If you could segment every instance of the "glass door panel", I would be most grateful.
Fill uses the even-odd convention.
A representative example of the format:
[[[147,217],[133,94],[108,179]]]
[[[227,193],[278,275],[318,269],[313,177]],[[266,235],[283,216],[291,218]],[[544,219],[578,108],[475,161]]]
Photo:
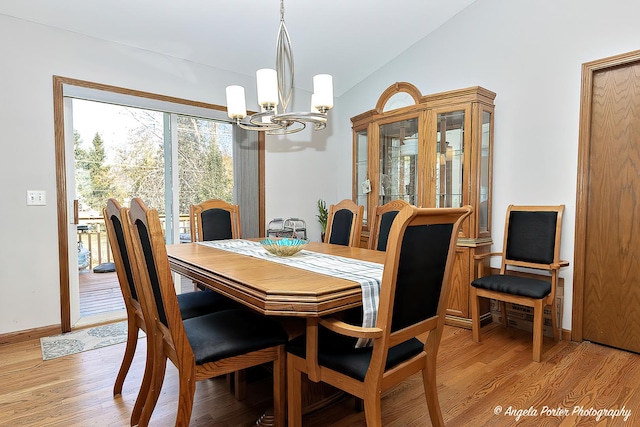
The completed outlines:
[[[418,118],[381,125],[379,139],[380,159],[379,198],[378,205],[380,206],[393,200],[402,199],[413,205],[417,205],[418,177]]]
[[[178,157],[179,219],[179,234],[181,242],[190,241],[190,231],[189,216],[190,206],[209,199],[221,199],[229,203],[234,203],[233,190],[233,125],[229,123],[218,122],[210,119],[176,115]]]
[[[489,213],[488,208],[490,197],[490,181],[491,159],[491,112],[487,111],[482,111],[482,126],[480,156],[480,174],[479,178],[480,194],[480,198],[478,206],[478,230],[480,234],[489,232]]]
[[[368,163],[368,134],[366,130],[356,132],[355,150],[356,149],[355,155],[356,163],[355,173],[356,173],[355,181],[356,185],[356,204],[364,206],[364,211],[363,226],[367,226],[367,212],[368,206],[367,202],[368,194],[371,190],[371,184],[367,173]]]
[[[464,143],[464,131],[465,111],[460,111],[441,113],[437,115],[437,138],[436,150],[437,160],[435,164],[436,195],[435,206],[440,208],[449,207],[461,207],[463,200],[463,175]]]

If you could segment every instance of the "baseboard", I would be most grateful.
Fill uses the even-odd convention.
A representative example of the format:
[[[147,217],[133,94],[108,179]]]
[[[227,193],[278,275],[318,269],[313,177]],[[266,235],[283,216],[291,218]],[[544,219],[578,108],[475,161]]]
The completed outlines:
[[[0,345],[17,343],[49,336],[61,334],[62,333],[61,324],[48,326],[14,332],[4,334],[0,334]]]

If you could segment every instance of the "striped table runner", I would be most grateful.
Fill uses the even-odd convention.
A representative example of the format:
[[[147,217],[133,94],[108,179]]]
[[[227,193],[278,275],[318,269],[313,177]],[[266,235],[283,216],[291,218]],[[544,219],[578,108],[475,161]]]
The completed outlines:
[[[334,277],[355,281],[361,285],[363,306],[363,327],[375,327],[379,298],[379,293],[384,265],[345,257],[341,257],[303,250],[290,257],[280,257],[267,252],[258,242],[240,239],[208,241],[197,243],[210,247],[266,260]],[[370,340],[361,339],[357,342],[356,347],[371,345]]]

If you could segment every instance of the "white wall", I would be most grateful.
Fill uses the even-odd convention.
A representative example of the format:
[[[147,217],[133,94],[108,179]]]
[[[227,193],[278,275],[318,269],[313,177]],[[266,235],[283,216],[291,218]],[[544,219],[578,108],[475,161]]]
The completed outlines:
[[[225,106],[225,86],[239,83],[246,88],[249,109],[256,98],[254,77],[235,74],[150,52],[58,30],[0,15],[0,183],[2,206],[0,221],[0,334],[60,324],[60,306],[52,82],[52,75],[58,75]],[[308,222],[312,238],[319,239],[319,227],[315,219],[315,205],[317,198],[334,196],[335,179],[313,179],[308,177],[323,176],[329,158],[326,141],[327,133],[314,133],[305,130],[291,139],[296,144],[271,138],[267,142],[266,164],[267,174],[267,219],[277,216],[300,216]],[[46,190],[47,206],[26,207],[26,190]],[[307,94],[301,93],[299,105],[308,105]],[[302,145],[302,151],[294,151],[293,145]]]
[[[339,101],[341,115],[340,132],[327,144],[344,149],[340,157],[347,157],[347,147],[340,144],[349,137],[349,130],[343,125],[349,117],[373,108],[381,92],[396,81],[406,81],[415,85],[425,94],[479,85],[496,92],[493,209],[492,221],[494,249],[502,249],[504,216],[508,204],[565,204],[561,256],[573,264],[581,64],[601,58],[640,49],[640,3],[636,0],[517,0],[478,0],[435,32],[415,45],[341,97]],[[564,329],[570,329],[571,320],[573,268],[562,269],[561,276],[565,281]],[[350,171],[345,161],[340,164],[339,195],[350,196]]]

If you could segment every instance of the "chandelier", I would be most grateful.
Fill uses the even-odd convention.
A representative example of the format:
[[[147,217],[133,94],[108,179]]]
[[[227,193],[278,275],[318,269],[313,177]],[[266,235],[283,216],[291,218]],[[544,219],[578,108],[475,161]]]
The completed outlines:
[[[243,119],[247,116],[245,98],[245,92],[242,86],[230,86],[226,87],[227,109],[228,116],[241,128],[249,130],[264,131],[268,134],[282,135],[298,132],[304,129],[307,124],[313,124],[316,130],[325,129],[327,121],[327,111],[333,107],[333,91],[332,76],[328,74],[320,74],[313,77],[313,94],[311,98],[311,107],[309,112],[287,112],[287,107],[291,99],[294,77],[294,64],[290,38],[284,20],[284,0],[280,0],[280,23],[276,46],[276,69],[261,69],[256,72],[258,102],[261,111],[250,116],[247,121]]]

